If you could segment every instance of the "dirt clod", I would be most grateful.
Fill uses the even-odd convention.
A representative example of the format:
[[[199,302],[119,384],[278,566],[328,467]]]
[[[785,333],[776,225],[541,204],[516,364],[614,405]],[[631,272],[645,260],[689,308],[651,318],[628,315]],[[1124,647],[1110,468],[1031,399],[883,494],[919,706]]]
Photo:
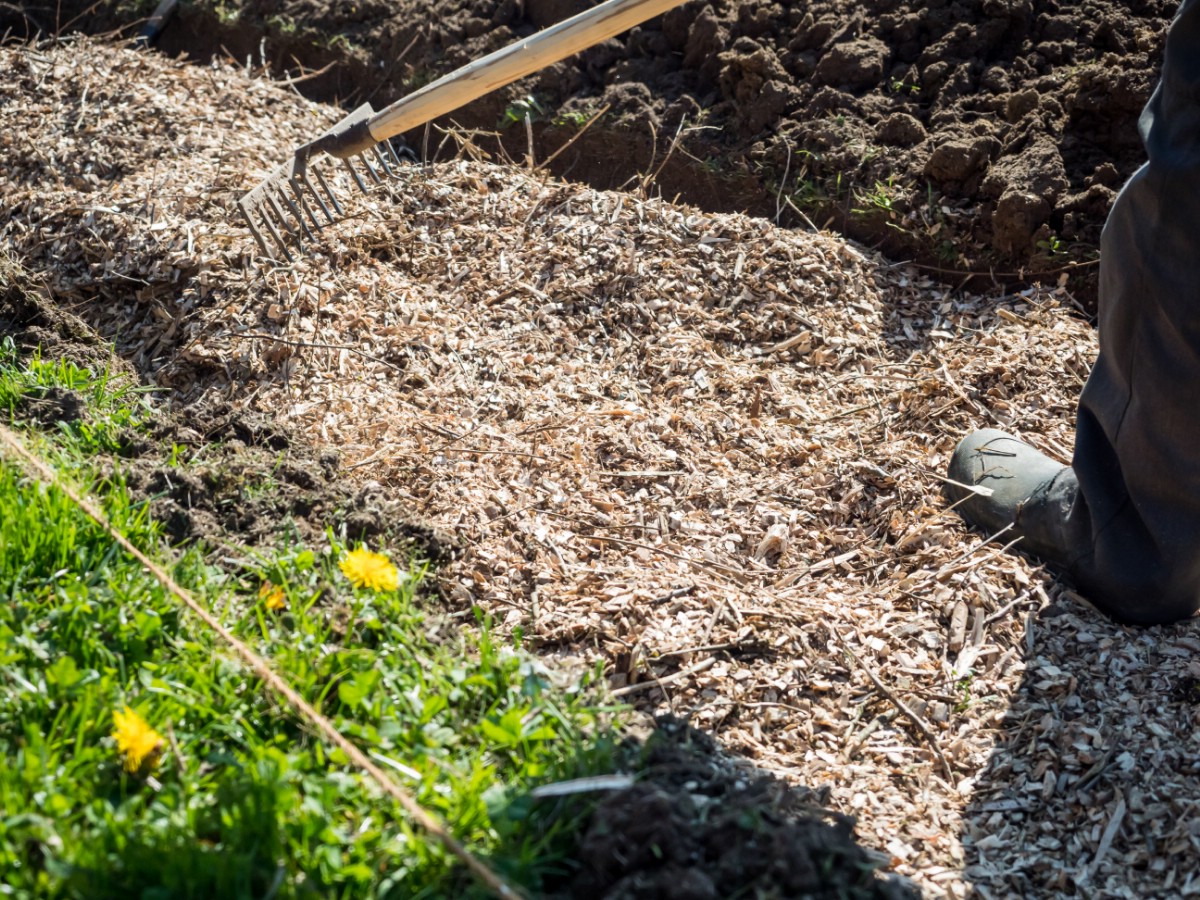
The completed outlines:
[[[609,795],[592,816],[578,853],[581,870],[563,896],[602,898],[606,900],[719,900],[733,896],[835,898],[855,900],[915,900],[920,893],[900,879],[878,877],[879,860],[871,857],[854,839],[854,820],[816,807],[810,793],[741,767],[722,757],[709,737],[669,717],[652,733],[643,752],[644,779],[628,789]]]
[[[46,428],[52,428],[60,424],[72,424],[84,420],[87,410],[86,399],[76,391],[57,387],[51,387],[29,392],[22,396],[15,405],[14,418],[30,420]]]

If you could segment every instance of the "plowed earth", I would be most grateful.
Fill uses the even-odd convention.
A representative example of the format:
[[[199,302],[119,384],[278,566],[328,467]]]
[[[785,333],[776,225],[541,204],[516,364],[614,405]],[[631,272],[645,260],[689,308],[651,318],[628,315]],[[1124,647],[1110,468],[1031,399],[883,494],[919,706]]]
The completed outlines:
[[[594,127],[550,165],[555,174],[608,189],[651,178],[660,194],[713,211],[748,211],[790,225],[832,226],[898,260],[914,260],[956,284],[973,273],[973,285],[1063,279],[1083,306],[1093,305],[1099,232],[1116,191],[1144,159],[1135,123],[1157,77],[1165,31],[1175,0],[1089,0],[1082,2],[1015,0],[693,0],[668,14],[475,103],[451,117],[467,129],[500,130],[504,153],[544,160],[576,136],[582,123],[604,110]],[[588,7],[588,0],[361,0],[248,0],[244,3],[188,3],[162,38],[163,49],[206,59],[215,53],[298,73],[333,64],[326,72],[295,85],[314,99],[386,103],[464,63]],[[128,23],[136,9],[41,1],[0,9],[0,28],[51,31],[71,19],[94,30]],[[442,145],[416,134],[409,137],[432,154]],[[475,135],[478,147],[495,154],[498,140]],[[528,112],[533,139],[518,125]]]

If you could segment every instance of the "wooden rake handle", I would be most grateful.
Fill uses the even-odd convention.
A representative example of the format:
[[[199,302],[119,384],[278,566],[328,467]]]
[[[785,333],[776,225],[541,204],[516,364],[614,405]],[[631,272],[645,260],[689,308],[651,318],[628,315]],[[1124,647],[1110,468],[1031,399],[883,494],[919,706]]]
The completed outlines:
[[[363,120],[326,135],[297,152],[306,159],[314,152],[324,151],[342,159],[365,151],[375,144],[448,113],[490,92],[616,35],[657,15],[682,4],[686,0],[607,0],[603,3],[529,37],[505,47],[448,74]]]

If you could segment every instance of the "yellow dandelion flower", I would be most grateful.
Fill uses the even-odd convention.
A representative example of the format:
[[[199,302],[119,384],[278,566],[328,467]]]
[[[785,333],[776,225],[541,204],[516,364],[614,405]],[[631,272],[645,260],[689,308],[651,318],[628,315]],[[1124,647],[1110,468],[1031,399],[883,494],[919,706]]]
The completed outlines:
[[[286,600],[283,588],[270,582],[265,582],[261,587],[259,591],[258,596],[267,610],[279,610],[286,607]]]
[[[343,573],[355,587],[367,587],[377,592],[396,590],[399,584],[399,571],[384,555],[369,551],[364,546],[350,552],[340,561],[339,566]]]
[[[156,766],[163,750],[163,738],[141,718],[134,710],[127,706],[121,711],[113,711],[114,730],[112,736],[116,743],[118,751],[124,758],[124,768],[131,774]]]

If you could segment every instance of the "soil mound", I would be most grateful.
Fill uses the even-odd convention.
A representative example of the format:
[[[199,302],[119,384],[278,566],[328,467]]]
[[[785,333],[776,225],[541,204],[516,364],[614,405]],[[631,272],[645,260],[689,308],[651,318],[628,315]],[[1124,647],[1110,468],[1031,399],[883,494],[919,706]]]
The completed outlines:
[[[579,870],[567,888],[551,891],[552,898],[610,900],[673,898],[677,900],[717,900],[738,896],[848,900],[916,900],[921,894],[900,879],[874,876],[881,861],[853,841],[854,820],[822,809],[809,792],[753,772],[722,755],[712,739],[672,717],[665,717],[636,754],[643,779],[629,788],[611,793],[591,816],[579,852]]]

